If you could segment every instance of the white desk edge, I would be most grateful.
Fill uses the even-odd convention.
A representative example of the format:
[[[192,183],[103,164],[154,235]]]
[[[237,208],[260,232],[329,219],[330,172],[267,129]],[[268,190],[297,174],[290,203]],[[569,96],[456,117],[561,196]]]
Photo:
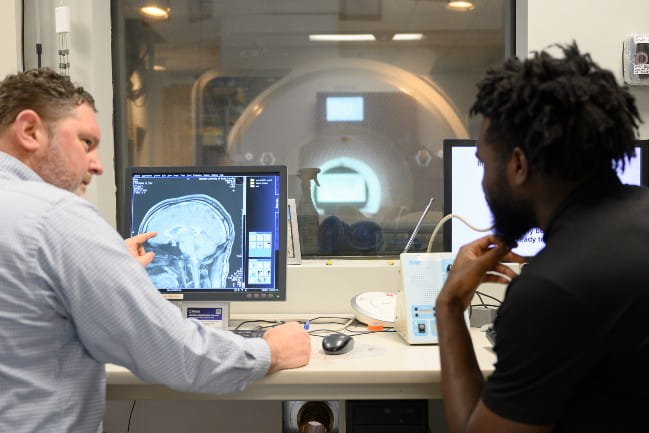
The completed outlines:
[[[277,372],[249,385],[244,391],[222,395],[189,393],[172,390],[164,385],[144,383],[126,368],[110,364],[106,366],[107,382],[107,400],[120,400],[148,399],[157,400],[204,399],[243,400],[329,400],[352,399],[441,399],[439,353],[437,345],[408,345],[395,333],[377,333],[355,336],[355,348],[346,354],[334,356],[323,354],[321,347],[321,338],[312,337],[312,356],[309,364],[301,368]],[[477,328],[470,329],[479,365],[485,377],[491,373],[496,358],[484,333]]]

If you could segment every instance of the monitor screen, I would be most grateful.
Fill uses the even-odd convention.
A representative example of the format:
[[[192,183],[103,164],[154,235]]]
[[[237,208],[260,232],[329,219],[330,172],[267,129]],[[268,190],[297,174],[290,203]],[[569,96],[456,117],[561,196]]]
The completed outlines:
[[[286,256],[287,229],[286,166],[222,166],[218,167],[130,167],[126,169],[126,202],[124,208],[125,238],[141,233],[154,231],[158,234],[144,245],[145,250],[155,252],[155,257],[146,269],[155,287],[168,299],[188,301],[195,300],[233,301],[240,300],[284,300],[286,296]]]
[[[482,189],[483,168],[476,156],[476,141],[469,139],[446,139],[443,145],[444,171],[444,214],[453,213],[464,218],[473,225],[479,228],[486,228],[492,226],[492,216]],[[636,142],[636,156],[627,163],[624,170],[617,170],[622,183],[638,185],[647,185],[649,150],[649,140]],[[457,219],[451,219],[444,228],[444,247],[446,251],[457,252],[461,246],[480,237],[485,234],[473,230]],[[518,247],[513,251],[524,257],[532,257],[544,247],[543,232],[539,229],[531,229],[518,243]]]
[[[316,205],[321,206],[329,204],[343,205],[348,204],[365,204],[367,201],[367,183],[364,176],[359,173],[329,173],[325,172],[318,175],[319,187],[314,188],[314,198]]]
[[[364,119],[364,100],[363,96],[326,96],[326,118],[327,122],[362,122]]]

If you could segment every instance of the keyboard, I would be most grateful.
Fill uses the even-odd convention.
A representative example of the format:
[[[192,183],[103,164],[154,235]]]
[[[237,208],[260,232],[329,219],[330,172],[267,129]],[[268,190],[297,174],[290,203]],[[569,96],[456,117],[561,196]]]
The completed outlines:
[[[262,338],[266,330],[262,328],[257,328],[259,329],[236,329],[232,331],[236,334],[246,338]]]

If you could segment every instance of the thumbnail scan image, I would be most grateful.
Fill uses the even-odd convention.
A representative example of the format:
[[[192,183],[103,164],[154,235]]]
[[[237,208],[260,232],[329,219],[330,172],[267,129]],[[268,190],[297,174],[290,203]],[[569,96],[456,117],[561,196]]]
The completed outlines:
[[[149,240],[145,249],[155,252],[154,260],[146,268],[155,287],[162,289],[203,288],[225,288],[229,269],[229,260],[235,236],[234,227],[231,216],[218,200],[203,194],[193,194],[163,200],[151,207],[145,215],[139,227],[138,233],[154,231],[158,233],[156,237]]]

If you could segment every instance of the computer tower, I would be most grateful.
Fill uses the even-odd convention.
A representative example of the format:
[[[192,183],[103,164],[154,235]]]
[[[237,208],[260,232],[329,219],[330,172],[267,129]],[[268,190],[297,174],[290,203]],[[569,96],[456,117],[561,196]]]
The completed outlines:
[[[428,433],[428,400],[346,400],[346,433]]]

